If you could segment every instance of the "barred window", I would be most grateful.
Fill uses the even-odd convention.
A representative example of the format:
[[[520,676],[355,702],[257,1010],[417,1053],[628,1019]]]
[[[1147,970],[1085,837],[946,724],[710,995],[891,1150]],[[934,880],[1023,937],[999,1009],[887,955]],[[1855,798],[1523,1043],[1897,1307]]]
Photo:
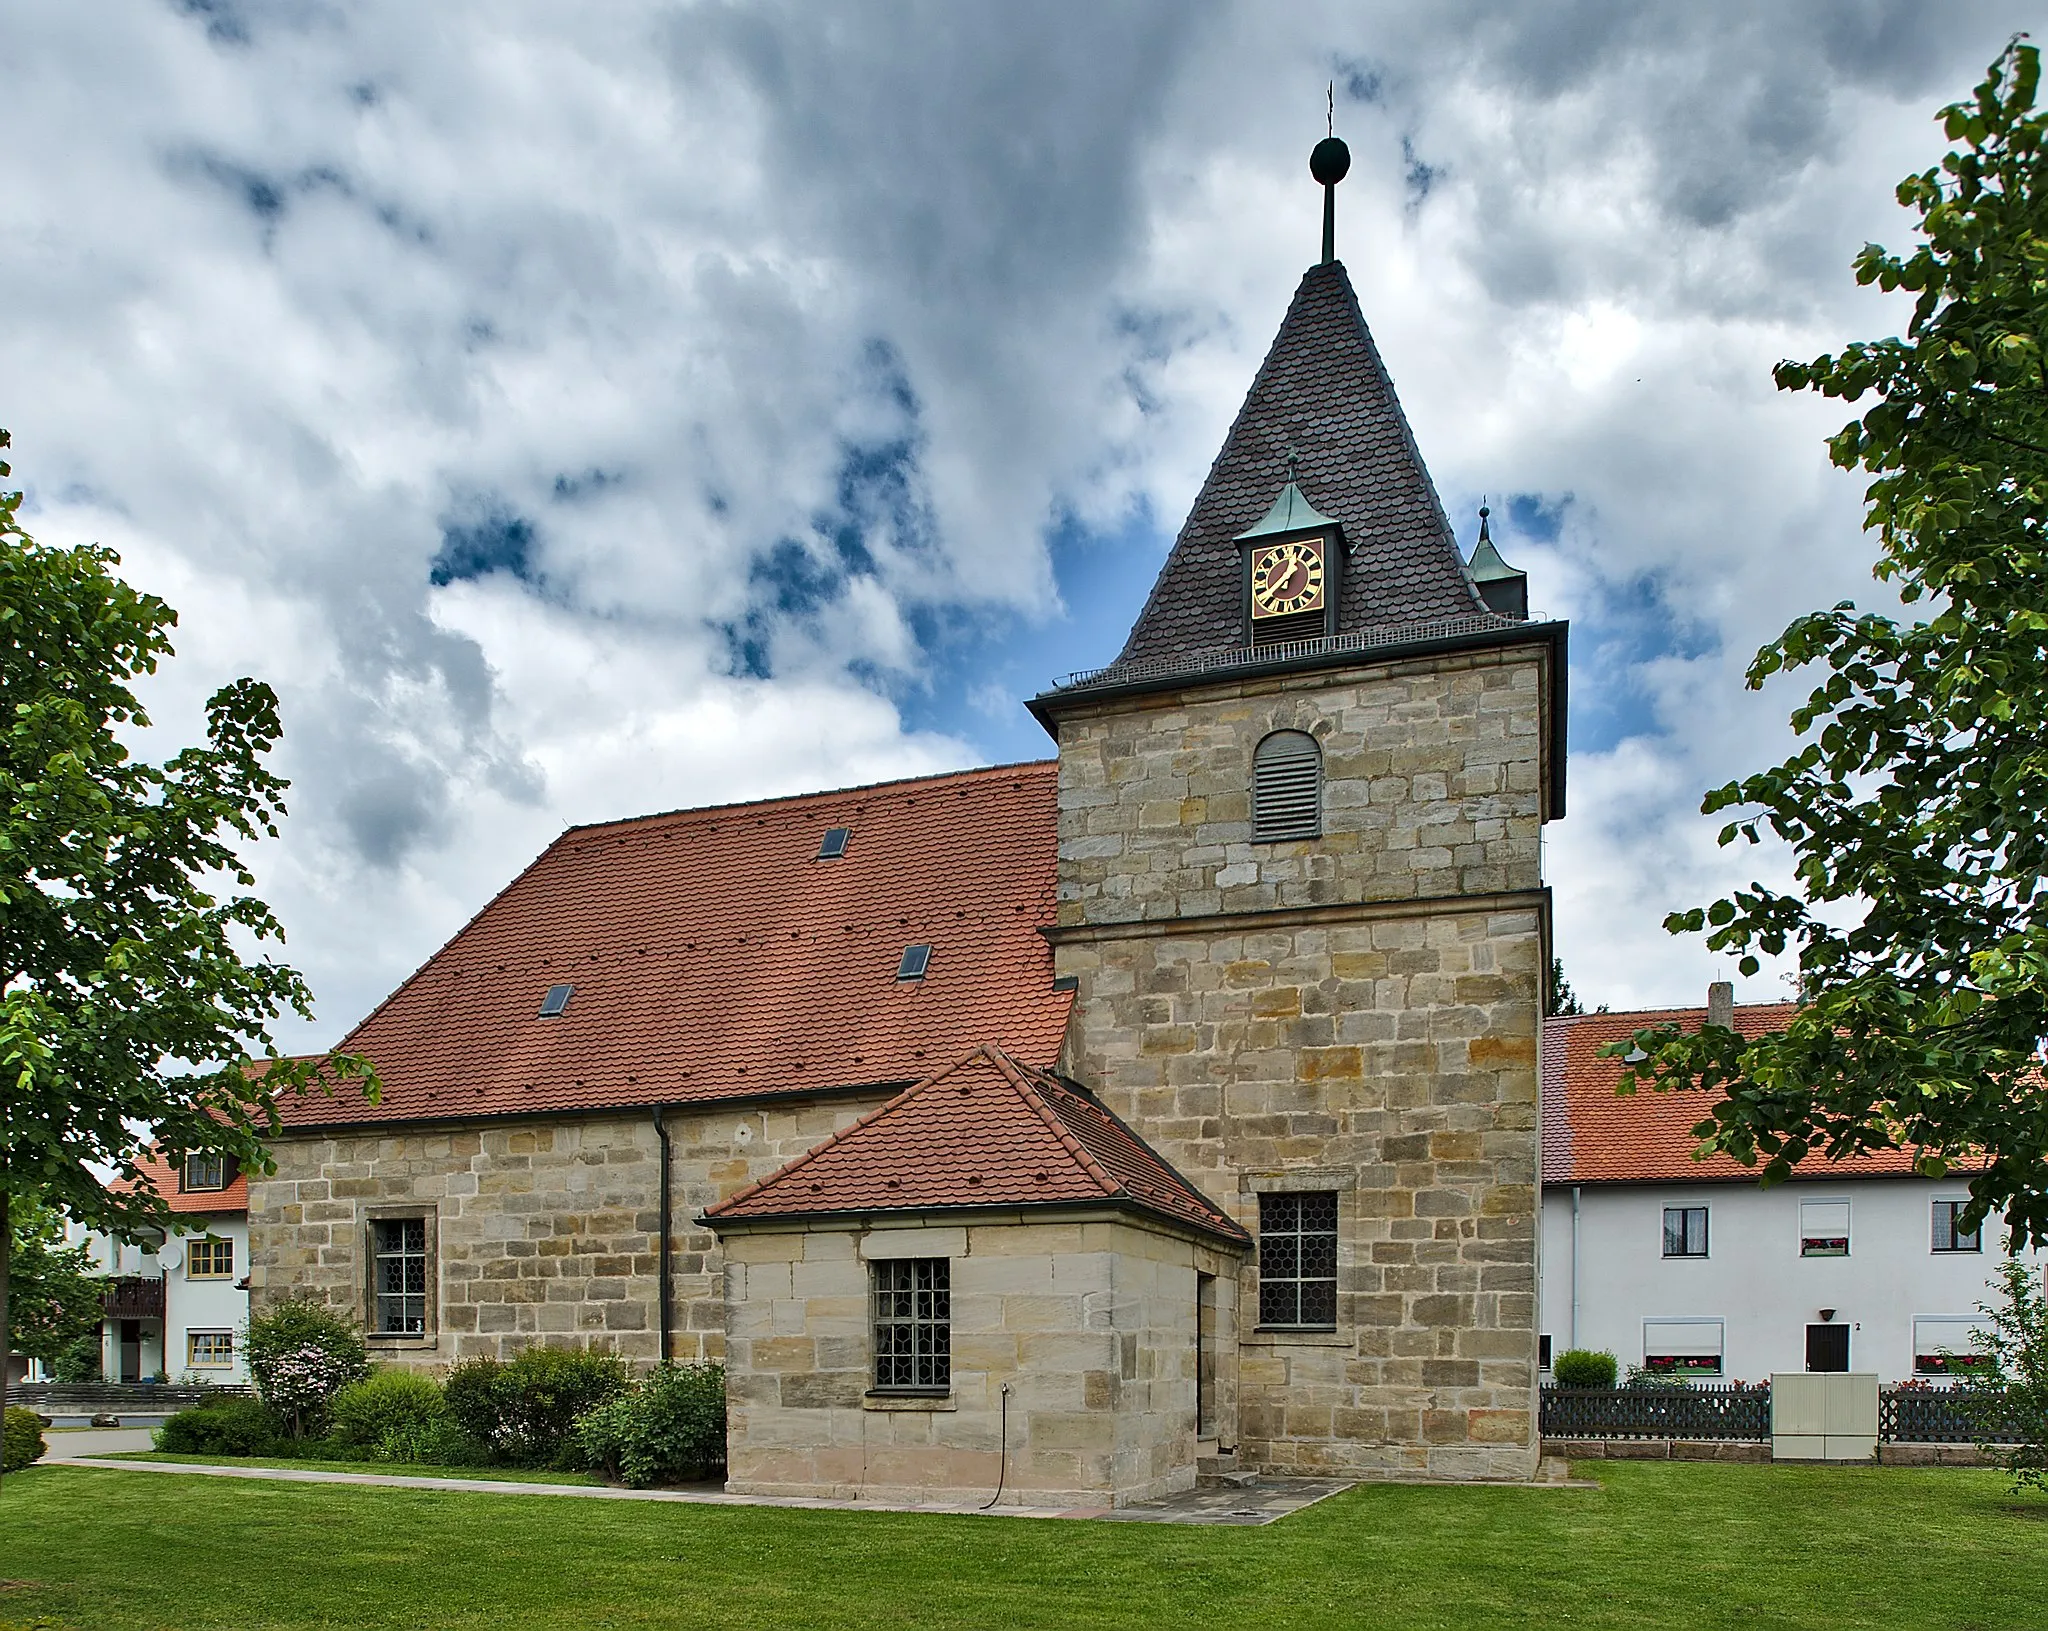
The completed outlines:
[[[234,1358],[234,1341],[232,1332],[224,1330],[208,1331],[193,1330],[188,1332],[188,1366],[195,1368],[220,1368],[232,1366]]]
[[[1322,765],[1321,748],[1313,737],[1301,731],[1287,730],[1269,733],[1256,747],[1253,764],[1253,840],[1262,842],[1315,837],[1320,833],[1320,792]]]
[[[1961,1221],[1968,1206],[1967,1199],[1935,1199],[1932,1205],[1932,1250],[1937,1253],[1975,1253],[1981,1251],[1981,1230],[1965,1230]]]
[[[386,1335],[424,1335],[426,1328],[426,1299],[428,1276],[427,1225],[424,1217],[375,1220],[373,1225],[374,1257],[373,1271],[375,1332]]]
[[[882,1391],[942,1392],[950,1388],[950,1264],[948,1259],[879,1260],[873,1265],[874,1289],[875,1387]]]
[[[1681,1257],[1706,1257],[1708,1253],[1708,1209],[1704,1207],[1672,1207],[1663,1209],[1663,1255],[1668,1258]]]
[[[1333,1192],[1260,1194],[1259,1287],[1259,1322],[1261,1326],[1334,1329],[1336,1322],[1337,1198]]]
[[[187,1276],[192,1279],[211,1278],[232,1278],[234,1271],[234,1249],[232,1240],[202,1235],[189,1242],[186,1255]]]

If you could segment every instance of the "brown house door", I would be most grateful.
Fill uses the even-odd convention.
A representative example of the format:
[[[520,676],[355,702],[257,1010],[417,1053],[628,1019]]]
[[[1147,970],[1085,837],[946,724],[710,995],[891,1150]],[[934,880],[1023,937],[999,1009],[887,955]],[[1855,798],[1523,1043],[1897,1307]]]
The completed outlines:
[[[1806,1369],[1810,1372],[1831,1372],[1844,1373],[1849,1370],[1849,1346],[1850,1326],[1845,1323],[1824,1323],[1807,1325]]]

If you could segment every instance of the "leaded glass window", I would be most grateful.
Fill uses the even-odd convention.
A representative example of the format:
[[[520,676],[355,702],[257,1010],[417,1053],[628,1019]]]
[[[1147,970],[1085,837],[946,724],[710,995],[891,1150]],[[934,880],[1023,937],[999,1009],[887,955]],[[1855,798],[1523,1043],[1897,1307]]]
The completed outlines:
[[[1337,1196],[1327,1192],[1260,1194],[1259,1283],[1259,1325],[1334,1329],[1336,1322]]]
[[[374,1291],[376,1332],[389,1335],[424,1335],[426,1328],[426,1300],[428,1273],[427,1227],[424,1217],[376,1220],[374,1224]]]
[[[875,1386],[884,1391],[943,1391],[950,1388],[950,1262],[945,1259],[878,1260],[874,1265]]]

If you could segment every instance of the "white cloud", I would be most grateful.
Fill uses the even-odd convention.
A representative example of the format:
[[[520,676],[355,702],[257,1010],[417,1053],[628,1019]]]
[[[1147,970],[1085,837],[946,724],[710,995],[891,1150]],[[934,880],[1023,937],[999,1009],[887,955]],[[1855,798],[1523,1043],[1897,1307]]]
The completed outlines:
[[[1708,962],[1655,924],[1752,868],[1715,851],[1696,796],[1771,749],[1786,700],[1738,689],[1746,653],[1798,609],[1870,590],[1853,483],[1824,464],[1836,411],[1773,392],[1769,364],[1896,323],[1896,307],[1850,288],[1846,262],[1863,239],[1904,234],[1890,186],[1939,151],[1932,105],[1965,90],[2021,15],[2011,4],[1621,5],[1132,5],[724,4],[333,6],[310,0],[115,0],[85,9],[0,0],[10,51],[10,239],[0,278],[9,334],[0,397],[42,537],[118,543],[134,577],[180,606],[182,655],[161,684],[165,737],[189,732],[210,686],[255,671],[283,693],[295,818],[260,867],[335,1036],[569,821],[921,771],[1044,746],[990,713],[1024,637],[1067,629],[1044,534],[1058,516],[1111,534],[1145,511],[1177,526],[1316,243],[1319,198],[1304,173],[1332,75],[1355,168],[1340,194],[1340,244],[1440,486],[1467,539],[1478,494],[1531,496],[1563,523],[1555,539],[1502,530],[1544,608],[1573,616],[1581,738],[1570,819],[1550,835],[1563,952],[1583,993],[1625,1002],[1691,998]],[[1135,611],[1157,557],[1133,546],[1112,580]],[[504,569],[433,586],[456,545]]]

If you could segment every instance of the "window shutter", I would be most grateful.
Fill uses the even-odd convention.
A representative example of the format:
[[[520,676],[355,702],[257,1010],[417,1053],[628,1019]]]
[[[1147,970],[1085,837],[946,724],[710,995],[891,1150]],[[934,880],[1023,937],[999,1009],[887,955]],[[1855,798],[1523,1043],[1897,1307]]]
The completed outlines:
[[[1268,841],[1318,836],[1320,829],[1321,752],[1318,743],[1310,735],[1295,730],[1271,733],[1260,742],[1254,756],[1253,795],[1253,840]]]

